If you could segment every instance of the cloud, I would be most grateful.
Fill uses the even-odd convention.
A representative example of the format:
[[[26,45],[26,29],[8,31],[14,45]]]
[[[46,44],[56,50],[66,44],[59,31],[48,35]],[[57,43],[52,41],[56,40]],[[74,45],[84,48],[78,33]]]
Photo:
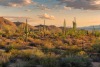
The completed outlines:
[[[39,18],[44,19],[55,20],[55,17],[52,15],[50,15],[46,13],[42,15],[39,15]]]
[[[29,17],[24,17],[18,16],[20,17],[16,16],[2,16],[0,17],[9,18],[21,18],[28,19],[32,19]]]
[[[0,4],[1,6],[5,6],[18,7],[27,6],[28,5],[36,3],[31,0],[0,0]]]
[[[37,5],[38,8],[42,10],[50,10],[48,7],[42,4],[43,5]]]
[[[66,7],[70,7],[76,9],[90,10],[100,10],[100,0],[56,0],[60,2],[60,4],[66,4]]]
[[[21,16],[20,17],[16,16],[0,16],[1,17],[3,17],[13,22],[19,21],[20,22],[25,22],[26,20],[27,19],[28,19],[28,23],[29,21],[30,23],[33,18]]]
[[[73,8],[64,6],[64,9],[67,10],[71,10]]]
[[[29,9],[27,9],[24,11],[31,12],[31,10]]]

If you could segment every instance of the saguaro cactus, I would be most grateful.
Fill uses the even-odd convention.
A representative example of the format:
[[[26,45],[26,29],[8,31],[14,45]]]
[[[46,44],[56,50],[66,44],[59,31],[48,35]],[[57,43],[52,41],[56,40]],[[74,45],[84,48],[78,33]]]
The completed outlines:
[[[44,35],[45,38],[45,19],[44,21],[43,29]]]
[[[94,25],[93,27],[92,34],[96,36],[96,31]]]
[[[66,35],[66,20],[64,18],[64,25],[63,30],[63,34]]]
[[[38,28],[39,32],[41,32],[41,23]]]
[[[28,33],[28,27],[27,18],[26,20],[25,31],[25,40],[27,43]]]
[[[77,26],[76,22],[76,18],[74,18],[73,25],[73,30],[76,30]]]

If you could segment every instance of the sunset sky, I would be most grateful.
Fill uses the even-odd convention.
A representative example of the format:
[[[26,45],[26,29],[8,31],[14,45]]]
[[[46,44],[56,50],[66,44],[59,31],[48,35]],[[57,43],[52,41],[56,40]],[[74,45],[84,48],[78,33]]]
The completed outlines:
[[[78,27],[82,26],[99,25],[100,25],[100,0],[0,0],[0,16],[6,17],[7,18],[12,21],[20,21],[25,22],[25,19],[28,18],[29,22],[29,24],[34,25],[43,24],[43,21],[45,18],[47,26],[48,25],[51,25],[62,26],[63,24],[64,19],[66,19],[66,22],[67,26],[72,26],[72,22],[74,17],[76,17],[77,21],[77,23]]]

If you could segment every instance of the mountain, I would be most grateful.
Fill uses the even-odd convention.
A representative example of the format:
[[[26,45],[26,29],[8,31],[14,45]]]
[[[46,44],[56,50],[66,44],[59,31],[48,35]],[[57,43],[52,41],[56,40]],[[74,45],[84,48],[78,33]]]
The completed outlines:
[[[24,28],[26,24],[23,22],[14,22],[14,23],[17,27]],[[28,24],[28,27],[31,31],[37,29],[37,28]]]
[[[12,22],[2,17],[0,17],[0,27],[3,27],[8,26],[14,28],[12,29],[17,29],[16,25]]]
[[[53,33],[62,32],[62,30],[58,27],[54,26],[56,25],[52,25],[48,26],[46,24],[45,27],[46,29]],[[44,26],[44,25],[36,25],[38,26],[34,26],[39,29],[39,27],[43,28]]]
[[[95,25],[93,26],[81,27],[78,29],[90,30],[94,30],[92,29],[99,30],[100,30],[100,25]]]

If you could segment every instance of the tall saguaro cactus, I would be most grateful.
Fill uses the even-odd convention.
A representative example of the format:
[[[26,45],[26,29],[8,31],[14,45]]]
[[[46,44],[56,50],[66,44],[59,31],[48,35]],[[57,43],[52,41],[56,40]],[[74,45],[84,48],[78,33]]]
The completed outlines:
[[[41,32],[41,23],[38,28],[39,32]]]
[[[43,29],[44,35],[45,38],[45,19],[44,21]]]
[[[27,18],[26,20],[25,31],[25,40],[27,43],[28,33],[28,27]]]
[[[64,25],[63,30],[63,34],[66,35],[66,20],[64,18]]]
[[[45,30],[45,19],[44,21],[43,30]]]
[[[77,26],[76,22],[76,18],[74,18],[73,25],[73,30],[76,30]]]
[[[92,34],[96,36],[96,31],[94,25],[93,27]]]

